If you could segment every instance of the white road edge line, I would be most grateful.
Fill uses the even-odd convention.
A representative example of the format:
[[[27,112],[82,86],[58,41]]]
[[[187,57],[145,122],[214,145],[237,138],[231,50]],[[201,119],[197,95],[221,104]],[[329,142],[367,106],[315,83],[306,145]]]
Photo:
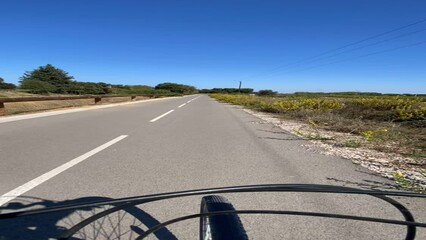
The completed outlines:
[[[165,98],[161,98],[153,99],[141,100],[130,102],[117,103],[95,106],[97,105],[93,105],[81,106],[76,108],[68,109],[52,109],[45,112],[35,113],[31,113],[20,115],[0,116],[0,124],[3,123],[18,121],[22,120],[53,116],[71,113],[82,112],[92,110],[107,108],[116,107],[125,105],[129,105],[149,102],[166,100],[173,99],[181,97],[169,97]]]
[[[1,206],[32,189],[54,177],[59,174],[74,166],[101,151],[126,138],[129,135],[122,135],[90,151],[78,157],[73,159],[68,162],[63,164],[56,168],[32,180],[4,194],[0,198],[0,206]]]
[[[186,105],[188,103],[184,103],[180,105],[177,107],[180,108]]]
[[[169,114],[173,112],[175,110],[171,110],[167,112],[151,120],[150,121],[150,122],[154,122]]]

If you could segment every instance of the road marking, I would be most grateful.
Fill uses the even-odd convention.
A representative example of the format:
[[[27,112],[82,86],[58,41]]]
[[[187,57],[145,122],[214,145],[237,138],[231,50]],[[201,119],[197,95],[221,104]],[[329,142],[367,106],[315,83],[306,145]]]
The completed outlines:
[[[129,135],[122,135],[90,151],[68,162],[63,164],[56,168],[28,182],[6,193],[0,197],[0,206],[1,206],[10,201],[32,189],[54,177],[59,174],[74,166],[101,151],[126,138]]]
[[[186,103],[179,105],[178,108],[180,108],[186,105],[188,103]]]
[[[104,105],[94,106],[86,105],[88,106],[81,106],[77,108],[73,109],[68,109],[64,110],[58,109],[51,109],[52,111],[45,112],[39,113],[31,113],[23,115],[9,116],[0,116],[0,124],[3,123],[18,121],[22,120],[53,116],[57,115],[61,115],[63,114],[80,112],[98,109],[108,108],[120,106],[125,105],[129,105],[148,102],[155,101],[169,100],[170,99],[181,98],[179,97],[169,97],[165,98],[161,98],[144,100],[140,100],[132,102],[117,103]]]
[[[151,120],[150,121],[150,122],[154,122],[169,114],[173,112],[175,110],[171,110],[167,112]]]
[[[197,98],[194,98],[186,102],[187,103],[189,103],[197,99],[198,98],[200,97],[195,97]]]

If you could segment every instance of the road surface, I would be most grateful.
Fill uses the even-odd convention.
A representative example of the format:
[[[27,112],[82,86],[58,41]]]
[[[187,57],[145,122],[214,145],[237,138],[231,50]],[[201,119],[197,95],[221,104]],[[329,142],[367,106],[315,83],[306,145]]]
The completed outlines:
[[[238,107],[219,103],[205,95],[196,95],[83,111],[78,111],[43,117],[0,122],[0,202],[4,212],[35,204],[39,206],[52,206],[77,202],[199,188],[268,183],[311,183],[340,185],[369,188],[392,189],[393,183],[343,159],[321,155],[302,146],[306,142],[243,111]],[[404,227],[348,221],[286,216],[242,216],[243,223],[251,239],[403,239]],[[224,195],[239,209],[270,209],[316,211],[402,219],[397,211],[372,198],[344,195],[271,193],[255,194]],[[24,221],[4,222],[0,232],[0,239],[18,239],[17,235],[24,235],[23,239],[51,239],[80,217],[73,213],[29,218]],[[181,215],[199,212],[200,197],[190,197],[158,203],[149,203],[140,207],[144,224],[149,225]],[[164,239],[193,239],[198,237],[198,222],[194,220],[173,225],[155,236]],[[426,221],[426,201],[397,198],[411,209],[418,220]],[[99,232],[102,239],[117,233],[112,226],[105,223],[105,229]],[[426,236],[422,228],[419,233],[420,239]],[[87,234],[81,238],[89,238],[93,235]],[[139,229],[147,229],[142,224]]]

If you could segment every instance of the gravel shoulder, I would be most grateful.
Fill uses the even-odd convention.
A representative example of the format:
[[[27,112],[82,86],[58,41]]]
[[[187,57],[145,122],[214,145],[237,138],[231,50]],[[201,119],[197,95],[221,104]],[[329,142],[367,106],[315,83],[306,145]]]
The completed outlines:
[[[386,153],[362,147],[346,147],[346,142],[361,142],[366,140],[359,136],[347,133],[328,131],[316,128],[306,123],[279,118],[279,116],[269,113],[260,112],[248,109],[243,109],[244,111],[276,126],[286,131],[308,140],[308,144],[303,144],[308,150],[315,151],[325,155],[337,156],[351,161],[377,173],[386,178],[393,180],[402,187],[411,190],[423,192],[426,191],[426,173],[422,168],[418,166],[416,160],[411,158],[392,153]]]

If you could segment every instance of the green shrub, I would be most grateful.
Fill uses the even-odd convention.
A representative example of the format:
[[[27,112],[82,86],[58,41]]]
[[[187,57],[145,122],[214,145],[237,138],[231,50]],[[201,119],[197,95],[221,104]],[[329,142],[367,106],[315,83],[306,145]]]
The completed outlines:
[[[198,92],[196,88],[192,86],[174,83],[161,83],[156,86],[155,89],[162,90],[167,90],[174,93],[185,94],[190,94]]]
[[[273,96],[277,94],[278,93],[272,90],[259,90],[257,94],[259,96]]]
[[[56,91],[56,87],[49,83],[38,80],[33,79],[29,79],[27,80],[23,80],[21,83],[21,88],[24,89],[29,90],[29,92],[37,94],[46,94],[51,93]]]
[[[16,87],[17,86],[11,83],[6,83],[3,78],[0,77],[0,89],[15,89]]]
[[[41,66],[33,71],[29,71],[25,72],[21,78],[21,86],[26,81],[31,80],[35,80],[47,83],[52,86],[54,86],[54,89],[47,87],[49,85],[43,85],[48,88],[49,88],[49,92],[60,93],[69,93],[71,86],[73,77],[68,75],[69,74],[61,69],[57,68],[50,64],[44,65],[46,66]],[[38,88],[42,85],[38,84]]]

